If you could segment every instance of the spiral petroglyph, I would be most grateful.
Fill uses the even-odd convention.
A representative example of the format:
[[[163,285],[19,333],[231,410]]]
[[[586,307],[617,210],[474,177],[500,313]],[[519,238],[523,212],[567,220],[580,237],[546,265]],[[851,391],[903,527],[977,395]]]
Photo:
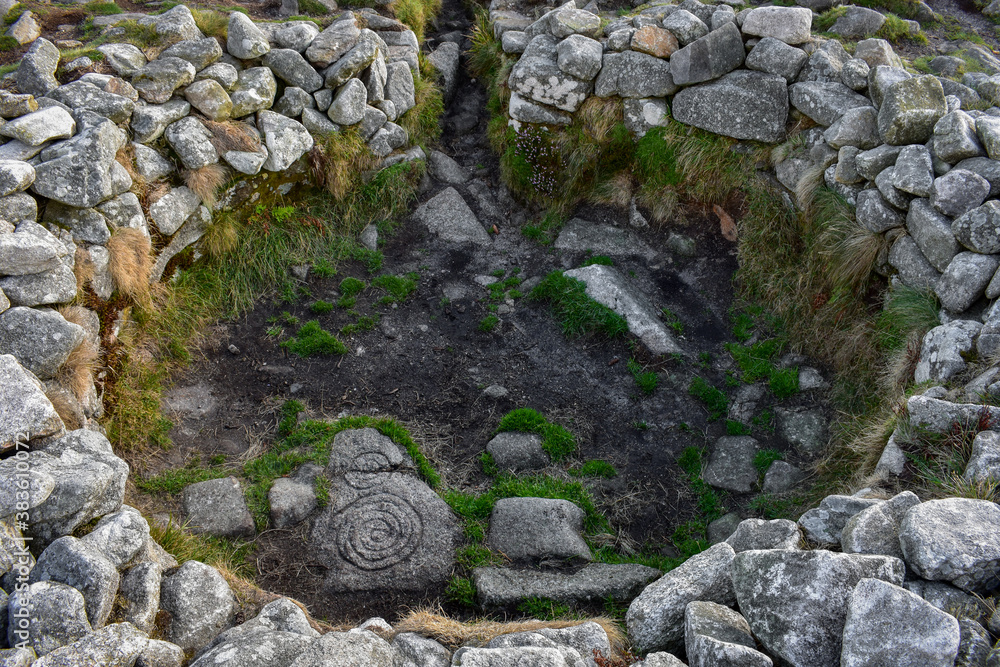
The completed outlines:
[[[423,522],[414,507],[404,499],[392,494],[381,493],[362,497],[345,507],[334,519],[337,548],[341,557],[357,567],[366,570],[378,570],[390,567],[410,557],[418,547],[423,536]]]

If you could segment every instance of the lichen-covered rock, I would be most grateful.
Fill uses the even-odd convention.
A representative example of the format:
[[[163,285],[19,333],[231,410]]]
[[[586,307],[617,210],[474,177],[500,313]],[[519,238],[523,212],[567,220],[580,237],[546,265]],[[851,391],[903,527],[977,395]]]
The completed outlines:
[[[231,624],[236,611],[236,599],[224,578],[212,567],[194,560],[186,562],[177,570],[164,577],[161,587],[160,607],[171,615],[170,623],[166,633],[168,640],[186,651],[198,651]]]
[[[905,491],[884,502],[869,507],[856,514],[848,520],[841,534],[841,545],[844,553],[854,553],[891,556],[899,558],[904,558],[899,543],[899,527],[903,517],[908,510],[921,502],[913,492]]]
[[[748,436],[728,436],[719,439],[712,450],[710,461],[703,474],[704,481],[712,486],[737,493],[749,493],[757,482],[758,474],[753,462],[760,445],[756,440]]]
[[[637,649],[644,652],[665,648],[680,641],[684,635],[683,617],[688,603],[695,601],[714,602],[728,606],[734,603],[733,585],[730,569],[735,553],[732,547],[725,543],[720,543],[691,558],[649,586],[630,604],[626,617],[629,636]]]
[[[783,663],[797,667],[834,667],[840,664],[842,634],[853,589],[864,578],[880,579],[898,585],[902,584],[905,568],[902,561],[891,557],[844,554],[820,551],[757,550],[736,554],[732,564],[732,578],[738,604],[754,635],[768,653]]]
[[[35,180],[31,187],[35,193],[58,202],[79,208],[90,208],[127,191],[131,186],[131,179],[126,171],[115,159],[118,150],[127,143],[127,135],[108,119],[81,131],[71,139],[57,143],[42,151],[40,155],[42,162],[35,169]]]
[[[736,531],[725,540],[737,553],[750,550],[775,549],[800,549],[802,542],[802,536],[798,525],[794,522],[784,519],[779,519],[767,521],[762,519],[746,519],[737,526]]]
[[[263,137],[263,143],[268,151],[268,156],[263,165],[264,169],[270,171],[283,171],[289,167],[312,148],[314,143],[313,137],[301,123],[276,113],[264,110],[259,112],[257,118],[257,126]]]
[[[782,41],[772,37],[764,37],[756,44],[747,56],[745,64],[748,69],[759,71],[780,76],[788,83],[792,83],[798,75],[808,58],[807,54],[801,49],[789,45]]]
[[[64,429],[63,423],[49,401],[37,379],[21,366],[13,355],[5,353],[0,355],[0,449],[4,450],[14,445],[15,440],[24,441],[39,437],[58,434]],[[0,313],[0,328],[3,321]]]
[[[16,193],[26,189],[33,184],[37,176],[36,171],[29,163],[19,160],[4,160],[0,159],[0,196],[4,196]]]
[[[169,125],[187,116],[191,108],[190,104],[184,100],[175,98],[161,105],[150,104],[136,107],[133,113],[131,125],[135,140],[142,144],[148,144],[158,139]]]
[[[87,617],[94,628],[101,628],[110,616],[120,580],[119,574],[114,564],[100,551],[92,545],[70,536],[65,536],[54,541],[44,549],[31,573],[31,582],[54,581],[71,586],[81,592],[86,603]]]
[[[227,537],[251,537],[254,533],[254,524],[252,516],[247,508],[242,489],[238,480],[232,476],[195,483],[185,487],[183,494],[183,506],[188,519],[189,529],[194,532]]]
[[[84,337],[83,329],[77,325],[68,322],[56,312],[20,307],[13,307],[0,314],[0,354],[12,354],[24,368],[43,380],[54,378],[60,367]]]
[[[0,134],[20,141],[31,146],[38,146],[52,140],[71,137],[75,133],[76,123],[70,114],[60,107],[48,107],[48,108],[21,116],[7,122],[0,127]]]
[[[104,667],[131,667],[146,647],[148,640],[147,636],[127,622],[109,625],[83,637],[72,644],[55,650],[32,663],[32,667],[79,667],[83,665],[100,665]]]
[[[184,40],[169,47],[160,54],[159,58],[170,57],[176,57],[190,62],[199,72],[213,64],[223,56],[223,51],[216,38],[204,38],[202,39]]]
[[[962,498],[948,498],[926,502],[915,506],[906,513],[900,526],[900,544],[908,567],[924,579],[948,582],[966,591],[980,593],[991,590],[1000,582],[998,564],[1000,560],[1000,509],[992,502]]]
[[[241,118],[272,106],[277,92],[277,82],[271,70],[266,67],[253,67],[240,72],[237,81],[230,94],[233,105],[232,118]]]
[[[318,68],[324,68],[337,61],[357,44],[361,33],[352,14],[348,13],[345,17],[333,23],[319,34],[309,45],[305,52],[306,58]]]
[[[858,513],[883,501],[874,499],[840,495],[831,495],[824,498],[818,507],[804,512],[797,522],[807,537],[814,542],[821,544],[836,544],[840,542],[842,530],[850,518]]]
[[[725,606],[710,602],[695,601],[688,604],[685,611],[685,648],[690,667],[771,667],[772,663],[771,659],[756,650],[756,644],[746,620],[738,613]]]
[[[539,35],[530,42],[524,53],[512,69],[508,81],[511,90],[525,98],[569,112],[575,112],[591,92],[593,84],[566,73],[559,67],[557,41],[549,35]]]
[[[384,54],[387,48],[384,41],[374,32],[366,28],[361,31],[356,45],[347,52],[325,71],[325,80],[324,84],[326,88],[335,89],[357,76],[377,59],[380,54]]]
[[[310,93],[314,92],[323,87],[324,79],[299,52],[291,49],[273,49],[263,58],[263,64],[274,72],[276,76],[290,86],[298,87]]]
[[[6,614],[12,621],[6,631],[6,640],[11,647],[25,641],[25,646],[31,648],[37,656],[42,656],[60,647],[71,644],[92,631],[86,612],[84,596],[76,589],[61,582],[44,581],[31,584],[23,591],[13,591],[7,603]]]
[[[662,97],[673,94],[679,90],[672,77],[670,63],[646,54],[633,51],[625,51],[621,53],[608,53],[604,56],[601,70],[594,82],[594,93],[601,98],[616,95],[626,98]]]
[[[54,76],[60,59],[60,52],[52,43],[43,38],[37,38],[21,59],[15,75],[18,90],[23,93],[41,97],[58,87],[59,83]]]
[[[772,37],[780,40],[788,44],[799,44],[807,41],[811,38],[812,10],[802,7],[790,7],[769,6],[752,9],[744,18],[742,29],[745,34],[761,37]]]
[[[180,58],[172,57],[167,57],[151,61],[133,75],[132,84],[142,98],[152,104],[165,104],[177,89],[193,82],[196,71],[195,67],[189,62]]]
[[[740,139],[773,142],[783,139],[788,112],[788,96],[784,79],[776,75],[741,70],[727,74],[716,81],[683,89],[674,96],[672,108],[675,120],[719,134]]]
[[[193,116],[188,116],[169,125],[164,132],[166,140],[178,155],[186,169],[193,170],[218,162],[219,158],[218,152],[212,142],[213,136],[203,123]]]
[[[141,631],[149,633],[153,631],[156,616],[159,610],[160,594],[160,588],[162,580],[162,568],[159,564],[151,562],[143,562],[128,569],[122,576],[119,593],[125,603],[124,620],[131,623]]]
[[[797,110],[815,121],[821,125],[828,126],[832,125],[850,109],[871,106],[871,102],[866,97],[855,92],[841,83],[836,82],[809,81],[792,84],[788,89],[790,102]]]
[[[906,219],[907,230],[923,254],[934,268],[940,271],[944,271],[956,255],[962,250],[953,232],[951,221],[934,208],[928,200],[918,199],[911,202]]]
[[[991,187],[988,181],[978,174],[962,169],[952,169],[947,173],[935,179],[931,189],[930,198],[932,206],[943,214],[952,217],[959,217],[982,204],[990,192]]]
[[[879,108],[878,125],[880,135],[885,142],[894,145],[925,144],[932,135],[934,126],[948,111],[943,89],[938,78],[932,75],[904,79],[892,84],[887,90]]]
[[[911,664],[929,667],[950,667],[954,665],[960,642],[959,623],[953,616],[937,609],[912,593],[896,585],[875,579],[862,579],[855,588],[848,607],[843,636],[843,644],[840,667],[866,667],[877,664],[898,663],[902,655]]]
[[[491,515],[488,542],[491,547],[514,561],[578,560],[587,561],[593,560],[590,550],[582,536],[584,513],[579,507],[569,501],[541,498],[509,498],[498,500]]]
[[[193,82],[184,91],[185,99],[196,109],[212,121],[221,122],[227,120],[231,116],[233,105],[231,98],[225,90],[217,81],[210,79]]]
[[[266,55],[270,50],[270,45],[268,39],[246,14],[234,10],[230,15],[227,33],[227,50],[229,54],[236,58],[248,60]]]
[[[184,185],[172,189],[152,204],[149,208],[150,217],[160,232],[168,236],[173,235],[188,218],[197,210],[201,203],[200,197]]]
[[[89,533],[80,538],[81,542],[91,545],[103,554],[119,569],[125,568],[140,553],[150,538],[150,530],[148,524],[139,511],[131,507],[123,506],[120,510],[102,517],[95,528]]]
[[[739,28],[733,23],[729,23],[696,40],[674,53],[670,59],[670,72],[675,85],[688,85],[713,80],[736,69],[742,65],[745,59],[745,53]]]
[[[974,252],[961,252],[954,257],[944,272],[935,290],[944,308],[952,312],[959,313],[969,308],[983,293],[1000,264],[1000,255],[985,255]]]
[[[360,123],[364,118],[367,96],[367,92],[363,83],[357,79],[351,79],[338,89],[327,111],[328,118],[337,125],[354,125]]]
[[[386,641],[369,631],[358,632],[330,632],[313,641],[292,664],[292,667],[325,667],[330,664],[336,664],[340,667],[394,667],[400,663],[399,653]]]

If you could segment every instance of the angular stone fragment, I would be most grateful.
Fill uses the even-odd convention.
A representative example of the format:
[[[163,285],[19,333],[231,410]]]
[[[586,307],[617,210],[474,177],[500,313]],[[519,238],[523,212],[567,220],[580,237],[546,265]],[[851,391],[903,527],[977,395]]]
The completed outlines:
[[[904,235],[897,239],[890,249],[888,256],[888,264],[898,271],[898,275],[906,285],[917,289],[931,290],[935,288],[940,277],[940,272],[935,269],[921,252],[915,241],[910,236]]]
[[[856,514],[848,520],[841,534],[841,545],[844,553],[855,553],[890,556],[903,559],[903,553],[899,544],[899,527],[905,513],[912,507],[920,503],[919,498],[911,492],[907,491],[895,496],[886,502],[873,505]]]
[[[222,122],[230,118],[232,113],[233,105],[231,98],[225,90],[217,81],[210,79],[197,81],[186,88],[184,92],[185,99],[196,109],[203,114],[211,121]]]
[[[22,307],[13,307],[0,314],[0,354],[12,354],[24,368],[44,380],[53,378],[71,353],[84,338],[84,330],[77,325],[68,322],[55,311],[34,309]]]
[[[267,160],[263,163],[263,168],[269,171],[282,171],[288,168],[313,147],[314,143],[313,137],[301,123],[267,110],[258,112],[257,121],[258,130],[263,134],[263,143],[268,151]]]
[[[175,98],[161,105],[151,105],[137,106],[133,112],[131,124],[135,140],[140,143],[145,144],[151,143],[160,137],[169,125],[187,116],[190,111],[190,104],[184,100]]]
[[[63,423],[42,390],[40,383],[18,363],[13,355],[0,353],[0,450],[5,450],[13,446],[16,441],[26,441],[34,438],[58,434],[64,429]]]
[[[198,72],[212,65],[223,56],[223,51],[216,38],[202,38],[204,39],[184,40],[171,46],[161,53],[159,57],[176,57],[190,62]]]
[[[111,613],[120,580],[119,574],[113,563],[95,547],[71,536],[65,536],[54,541],[43,551],[30,575],[31,582],[54,581],[68,585],[80,591],[84,598],[89,621],[94,628],[103,627]]]
[[[19,629],[27,634],[23,638],[26,647],[31,648],[38,657],[43,656],[60,647],[71,644],[92,631],[87,615],[83,595],[73,587],[60,582],[44,581],[25,586],[26,590],[13,592],[7,604],[6,614],[12,619],[19,619],[6,630],[5,637],[11,646],[22,642]],[[20,628],[21,618],[27,622],[26,627]]]
[[[878,190],[865,190],[857,194],[857,202],[856,217],[859,224],[870,231],[876,233],[882,233],[895,227],[903,226],[905,219],[901,213],[890,205]]]
[[[756,650],[756,644],[746,620],[739,614],[725,606],[710,602],[695,601],[688,604],[685,611],[685,647],[690,667],[772,667],[772,660]]]
[[[784,42],[772,37],[765,37],[756,44],[747,56],[745,63],[747,68],[783,77],[787,83],[793,82],[808,58],[807,54],[802,50],[788,45]]]
[[[444,240],[454,243],[473,243],[479,245],[488,245],[491,239],[462,197],[454,188],[449,187],[419,207],[414,214],[435,234]]]
[[[196,73],[195,67],[187,61],[173,56],[152,61],[134,74],[132,84],[143,99],[152,104],[163,104],[169,101],[175,90],[192,82]]]
[[[892,184],[898,190],[920,197],[929,197],[934,178],[933,165],[930,152],[925,145],[910,145],[904,147],[900,152],[895,165]]]
[[[836,544],[840,542],[842,530],[850,518],[860,512],[881,502],[875,499],[859,498],[853,496],[831,495],[823,499],[818,507],[807,511],[799,518],[798,523],[807,537],[814,542],[821,544]]]
[[[346,18],[334,22],[316,37],[305,51],[306,58],[319,68],[324,68],[335,62],[357,44],[361,33],[353,16],[349,14]]]
[[[75,133],[76,124],[71,115],[60,107],[50,107],[43,110],[23,115],[0,126],[0,135],[16,139],[30,146],[38,146],[52,140],[71,137]]]
[[[744,33],[760,37],[772,37],[780,40],[788,44],[799,44],[809,40],[812,21],[812,13],[810,9],[801,7],[787,7],[769,6],[752,9],[746,16],[743,22],[742,29]]]
[[[720,438],[713,447],[710,461],[703,474],[704,481],[712,486],[737,493],[750,493],[757,481],[758,474],[753,462],[760,445],[755,439],[747,436],[733,436]]]
[[[670,63],[647,54],[629,51],[621,53],[609,53],[604,56],[601,70],[594,82],[594,93],[600,97],[609,97],[613,95],[630,98],[663,97],[677,92],[679,88],[673,80]]]
[[[240,12],[232,11],[230,15],[227,33],[227,52],[237,58],[247,60],[256,58],[266,55],[270,50],[270,45],[267,38],[248,16]]]
[[[928,75],[898,81],[889,87],[879,108],[878,125],[880,135],[885,142],[894,145],[925,144],[931,136],[935,125],[948,111],[940,81],[934,76]]]
[[[511,71],[508,81],[511,90],[525,98],[569,112],[575,112],[586,98],[592,89],[590,83],[564,73],[558,66],[557,41],[548,35],[540,35],[531,41],[521,58]]]
[[[273,74],[268,67],[255,67],[244,70],[239,74],[237,82],[230,94],[233,104],[232,117],[241,118],[261,110],[270,108],[273,104],[277,90],[277,83]]]
[[[712,80],[736,69],[744,63],[745,53],[739,28],[733,22],[728,24],[696,40],[673,54],[670,60],[670,72],[676,85],[688,85]]]
[[[791,85],[789,89],[789,98],[792,105],[800,112],[822,125],[830,126],[852,108],[871,106],[870,101],[865,96],[860,95],[841,83],[833,82],[810,81]]]
[[[184,563],[179,569],[165,577],[161,586],[161,608],[171,614],[170,623],[166,633],[169,640],[187,651],[197,651],[230,625],[236,610],[236,599],[224,578],[214,568],[193,560]]]
[[[540,498],[508,498],[498,500],[490,517],[488,543],[491,548],[515,562],[529,562],[573,560],[591,561],[592,557],[590,550],[582,536],[584,513],[579,507],[569,501]]]
[[[173,123],[167,127],[164,133],[167,141],[178,155],[186,169],[193,170],[218,162],[219,156],[215,147],[212,142],[213,135],[197,118],[189,116]]]
[[[53,44],[44,38],[37,38],[21,59],[15,75],[15,80],[19,92],[40,97],[58,87],[59,83],[54,76],[60,59],[60,52]]]
[[[192,532],[229,537],[248,537],[254,535],[254,521],[247,508],[240,482],[233,477],[228,477],[191,484],[184,489],[183,504],[185,512],[188,517],[189,528]]]

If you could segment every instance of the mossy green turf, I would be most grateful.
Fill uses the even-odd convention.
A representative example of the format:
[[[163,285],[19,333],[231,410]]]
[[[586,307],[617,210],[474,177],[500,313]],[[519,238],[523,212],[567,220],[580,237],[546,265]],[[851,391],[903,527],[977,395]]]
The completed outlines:
[[[346,346],[335,336],[321,327],[318,321],[314,320],[307,323],[300,328],[294,337],[280,344],[289,351],[301,357],[306,357],[324,355],[342,355],[348,352]]]
[[[582,281],[566,276],[561,271],[552,271],[528,294],[530,299],[547,303],[553,312],[565,335],[573,337],[593,332],[612,338],[625,336],[629,330],[627,324],[621,316],[586,295],[586,286]]]

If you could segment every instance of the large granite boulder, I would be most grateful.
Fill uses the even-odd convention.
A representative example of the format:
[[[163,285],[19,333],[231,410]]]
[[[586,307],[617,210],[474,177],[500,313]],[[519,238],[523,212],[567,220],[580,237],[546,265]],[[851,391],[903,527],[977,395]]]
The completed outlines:
[[[171,615],[165,638],[187,651],[195,652],[207,644],[231,624],[236,612],[236,599],[225,580],[217,570],[200,562],[191,560],[184,563],[181,567],[165,576],[162,582],[160,596],[160,607]]]
[[[83,594],[88,620],[93,628],[100,628],[105,624],[112,611],[120,580],[120,576],[115,565],[97,548],[72,536],[65,536],[54,541],[46,547],[39,557],[30,575],[31,582],[53,581],[71,586]]]
[[[590,550],[582,536],[584,513],[578,506],[566,500],[539,498],[507,498],[496,501],[489,523],[488,546],[515,562],[562,561],[576,560],[585,561],[593,560]]]
[[[948,111],[943,89],[938,78],[932,75],[908,78],[894,83],[887,90],[879,108],[878,125],[880,135],[885,142],[893,145],[920,144],[926,143],[932,136],[935,125]]]
[[[0,313],[0,354],[11,354],[26,370],[43,380],[52,379],[71,353],[84,340],[84,330],[78,325],[68,322],[58,312],[22,307],[14,307]]]
[[[675,85],[688,85],[708,81],[715,79],[740,67],[745,59],[745,53],[739,28],[733,23],[727,23],[722,27],[707,34],[675,52],[670,59],[670,69]]]
[[[785,80],[779,75],[741,70],[730,73],[715,81],[683,89],[674,96],[672,104],[673,116],[675,120],[718,134],[744,140],[778,142],[784,137],[788,111],[788,95]]]
[[[525,98],[569,112],[575,112],[593,89],[591,83],[568,74],[559,68],[557,42],[551,35],[540,35],[531,40],[524,53],[512,69],[508,81],[511,90]]]
[[[626,51],[622,53],[608,53],[604,55],[602,67],[594,82],[594,93],[600,97],[609,97],[613,95],[629,98],[661,97],[675,93],[679,88],[675,83],[671,73],[671,67],[669,62],[644,53]]]

